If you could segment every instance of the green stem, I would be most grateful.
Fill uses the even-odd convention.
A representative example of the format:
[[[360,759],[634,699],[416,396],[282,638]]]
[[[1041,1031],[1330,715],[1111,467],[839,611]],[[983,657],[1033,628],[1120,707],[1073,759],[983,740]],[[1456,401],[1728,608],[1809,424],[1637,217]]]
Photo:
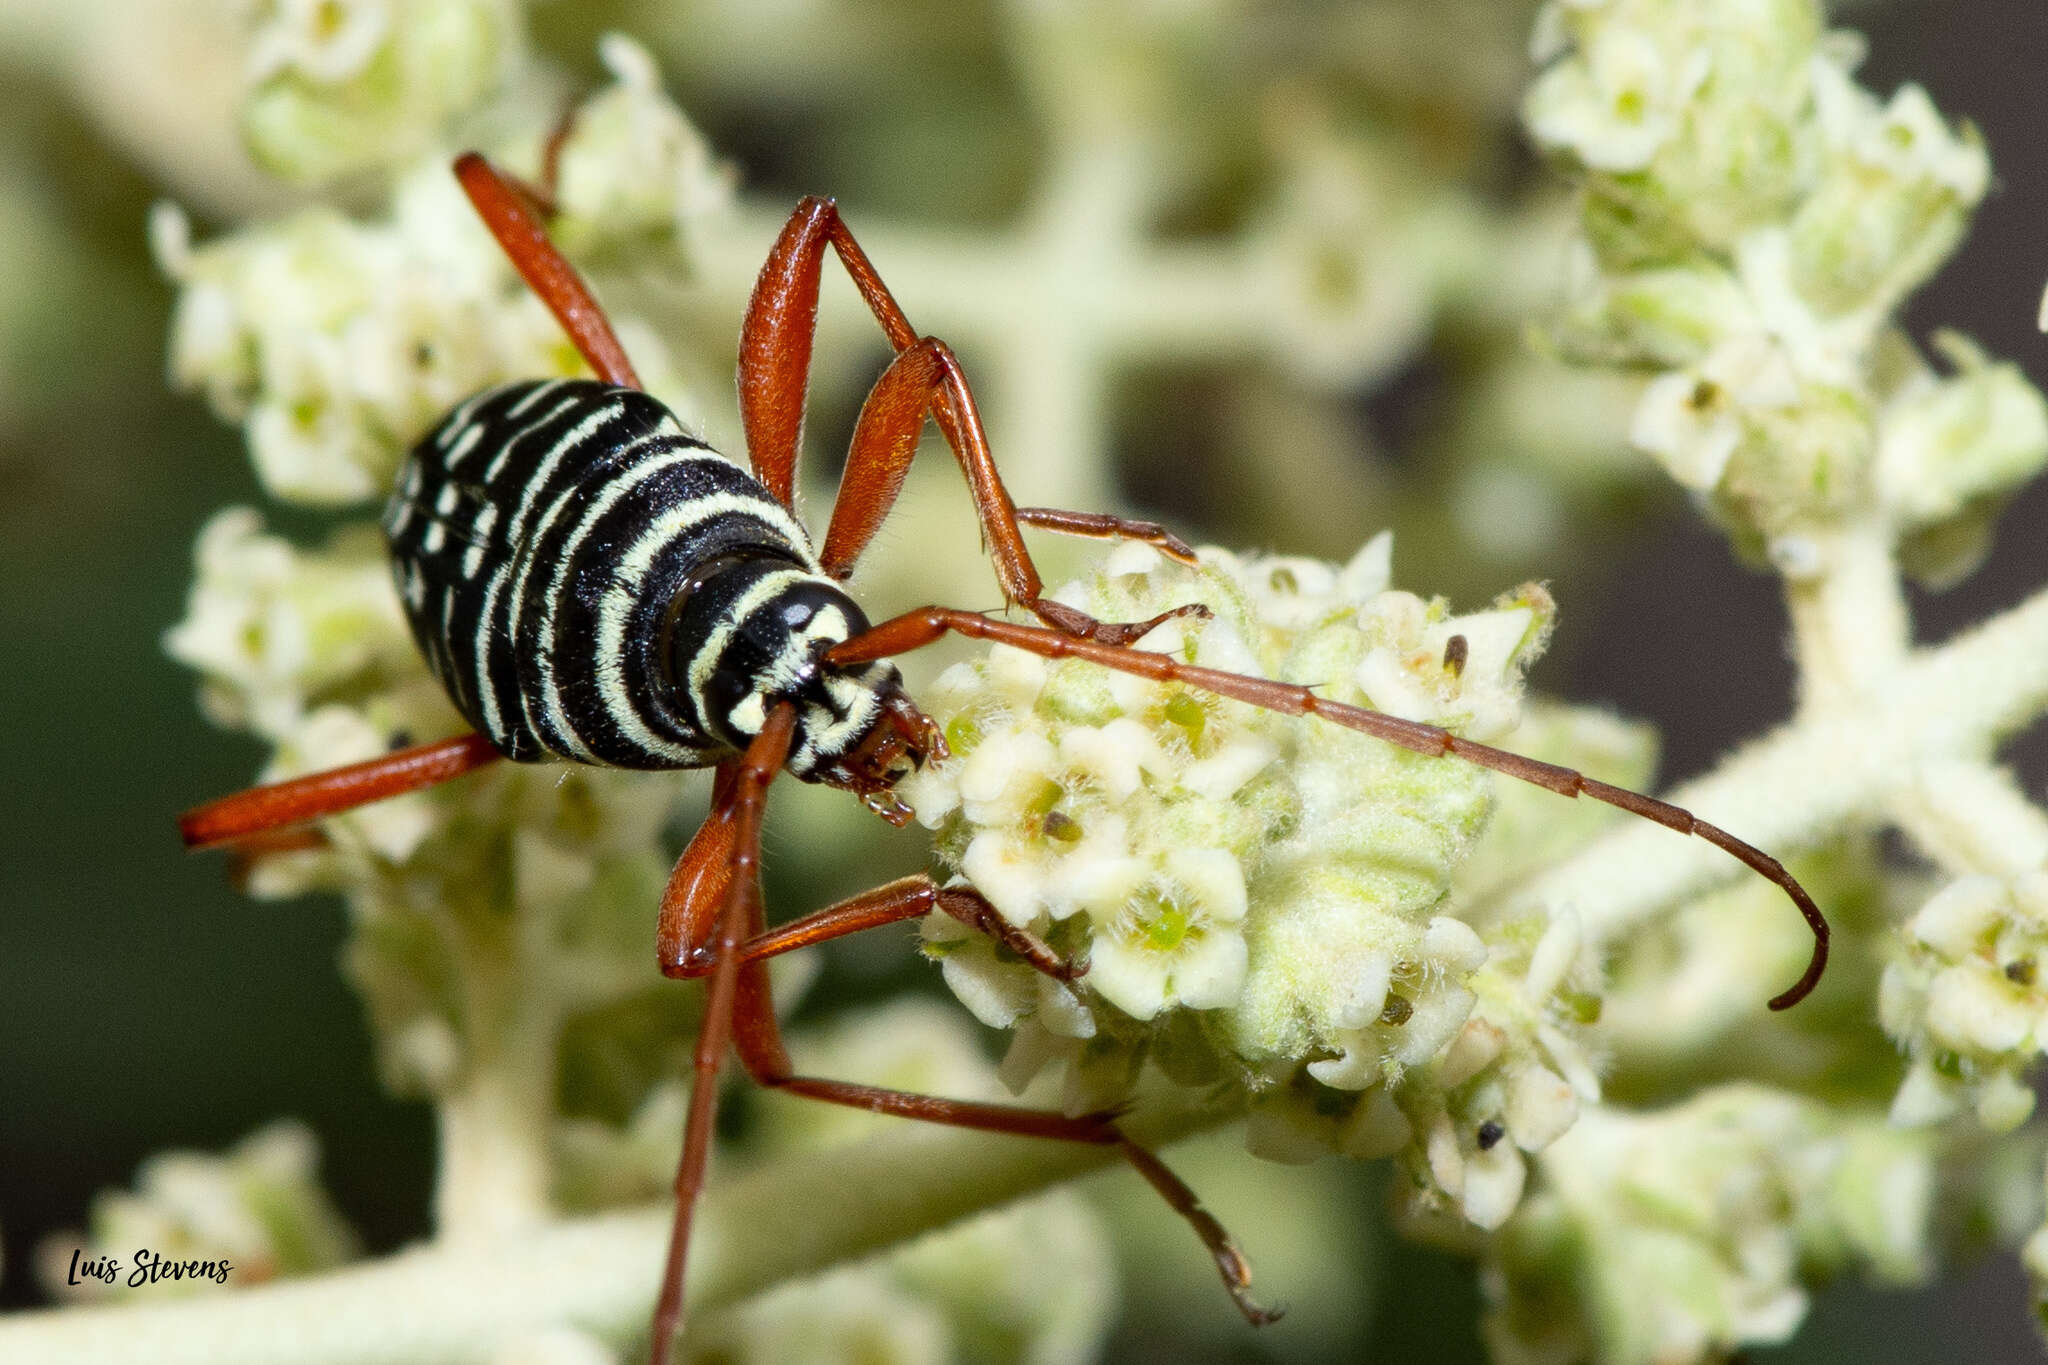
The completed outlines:
[[[524,1232],[550,1218],[548,1131],[554,1087],[551,1069],[529,1054],[511,1058],[501,1055],[480,1065],[463,1084],[438,1102],[439,1166],[434,1198],[436,1236],[446,1240],[479,1242]]]
[[[273,1365],[388,1365],[480,1361],[540,1330],[570,1326],[622,1347],[643,1341],[671,1218],[664,1207],[554,1224],[522,1237],[417,1250],[326,1275],[182,1301],[23,1313],[0,1321],[0,1359],[51,1365]],[[691,1311],[700,1313],[901,1242],[1114,1161],[1114,1149],[961,1131],[906,1127],[902,1133],[832,1152],[790,1157],[714,1183],[702,1202],[691,1260]],[[1232,1116],[1167,1094],[1125,1125],[1134,1137],[1156,1146],[1215,1126]]]
[[[448,1242],[483,1241],[524,1233],[552,1219],[550,1141],[556,1089],[555,1069],[561,1023],[560,989],[553,968],[556,908],[519,875],[520,856],[508,845],[505,856],[512,861],[511,894],[517,910],[507,919],[473,905],[455,916],[456,951],[461,964],[468,1064],[453,1088],[438,1098],[439,1164],[434,1200],[436,1237]]]
[[[2009,769],[1975,760],[1923,763],[1914,780],[1899,784],[1887,805],[1888,814],[1925,854],[1954,875],[2014,876],[2048,864],[2048,815],[2023,794]]]
[[[1911,641],[1910,619],[1900,585],[1891,532],[1874,522],[1861,522],[1813,538],[1823,566],[1814,578],[1787,580],[1786,593],[1802,689],[1801,708],[1808,715],[1869,693],[1906,663]]]

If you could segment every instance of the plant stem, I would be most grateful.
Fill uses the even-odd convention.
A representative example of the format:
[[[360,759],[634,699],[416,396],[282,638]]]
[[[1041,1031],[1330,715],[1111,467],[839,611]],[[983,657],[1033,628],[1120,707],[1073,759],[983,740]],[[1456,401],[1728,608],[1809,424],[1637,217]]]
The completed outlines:
[[[535,1332],[568,1325],[623,1347],[643,1340],[671,1217],[665,1207],[558,1223],[518,1238],[415,1250],[327,1275],[172,1302],[26,1313],[0,1320],[0,1359],[55,1365],[273,1365],[399,1365],[403,1362],[480,1362]],[[714,1183],[700,1207],[692,1255],[691,1312],[701,1313],[979,1213],[1115,1160],[1115,1149],[906,1125],[902,1133],[829,1153],[790,1157]],[[1153,1146],[1192,1135],[1232,1117],[1167,1092],[1124,1126]]]
[[[468,1064],[456,1086],[436,1100],[440,1140],[434,1203],[436,1238],[452,1242],[484,1242],[529,1231],[551,1219],[549,1136],[554,1113],[555,1067],[561,1020],[558,991],[547,951],[553,940],[556,916],[541,897],[505,923],[485,914],[462,918],[459,932],[464,971]]]
[[[453,1242],[482,1242],[521,1233],[548,1220],[550,1213],[547,1135],[554,1087],[549,1068],[519,1065],[501,1058],[486,1061],[457,1089],[438,1100],[439,1168],[434,1192],[436,1237]]]
[[[1811,579],[1787,579],[1786,594],[1801,685],[1800,707],[1808,715],[1865,694],[1898,670],[1908,658],[1911,639],[1910,623],[1893,551],[1893,534],[1871,519],[1814,538],[1824,567]]]
[[[1928,856],[1955,876],[1982,874],[2010,877],[2048,864],[2048,815],[2023,795],[2010,771],[1996,765],[1970,760],[1923,764],[1915,780],[1899,784],[1887,805],[1888,813]]]

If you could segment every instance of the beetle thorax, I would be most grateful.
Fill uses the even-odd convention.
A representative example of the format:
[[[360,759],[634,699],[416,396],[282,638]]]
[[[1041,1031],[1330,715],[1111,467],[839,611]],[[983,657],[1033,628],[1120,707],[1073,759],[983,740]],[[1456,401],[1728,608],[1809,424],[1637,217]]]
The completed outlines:
[[[908,705],[897,668],[886,660],[839,668],[824,659],[830,648],[868,629],[869,621],[856,603],[832,580],[780,556],[743,553],[720,556],[691,575],[674,600],[663,650],[675,685],[705,730],[741,750],[760,731],[771,708],[786,701],[798,707],[797,727],[786,769],[794,776],[865,790],[885,789],[894,778],[871,772],[878,733],[904,730],[901,714]]]

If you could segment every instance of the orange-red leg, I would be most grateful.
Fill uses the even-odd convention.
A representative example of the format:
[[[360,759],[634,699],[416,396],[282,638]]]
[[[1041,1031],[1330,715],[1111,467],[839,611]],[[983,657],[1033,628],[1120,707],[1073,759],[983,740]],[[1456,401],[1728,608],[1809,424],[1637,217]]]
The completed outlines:
[[[1052,508],[1014,508],[1015,519],[1021,524],[1079,537],[1136,540],[1149,544],[1170,557],[1190,565],[1198,563],[1194,550],[1179,537],[1158,523],[1124,518],[1109,514],[1085,513]]]
[[[906,350],[919,338],[828,200],[807,196],[794,210],[760,272],[743,323],[738,365],[739,399],[748,452],[756,476],[785,507],[793,505],[795,471],[815,330],[822,254],[830,243],[896,351]]]
[[[815,326],[820,272],[826,247],[833,248],[899,354],[869,394],[857,425],[821,555],[822,566],[835,578],[846,578],[896,501],[928,415],[936,422],[962,468],[1004,595],[1061,631],[1113,643],[1127,643],[1158,622],[1104,624],[1073,608],[1041,599],[1043,584],[1024,543],[1018,513],[1001,481],[970,389],[956,357],[942,341],[916,333],[829,200],[808,197],[795,209],[759,277],[743,327],[739,371],[742,416],[754,470],[765,486],[786,505],[790,505]],[[1189,559],[1188,548],[1156,526],[1085,514],[1035,509],[1040,524],[1080,534],[1114,535],[1135,526],[1140,537]],[[1207,609],[1192,605],[1173,614],[1204,614]]]
[[[501,757],[483,736],[472,733],[401,750],[367,761],[237,793],[192,809],[179,818],[185,845],[195,849],[243,843],[275,831],[453,779]],[[255,851],[269,851],[269,842]]]
[[[962,370],[950,348],[936,338],[922,338],[901,351],[871,390],[859,415],[820,559],[828,574],[844,580],[896,501],[929,414],[942,414],[985,529],[1002,587],[1009,599],[1025,603],[1036,598],[1042,585],[1025,549],[1012,504],[1002,484]]]
[[[764,966],[757,961],[742,968],[733,1021],[733,1042],[752,1079],[764,1086],[826,1102],[893,1116],[981,1131],[1114,1147],[1188,1221],[1211,1254],[1235,1305],[1256,1326],[1276,1320],[1279,1311],[1262,1308],[1250,1295],[1250,1266],[1222,1225],[1201,1204],[1196,1194],[1150,1151],[1126,1137],[1116,1125],[1114,1111],[1079,1115],[1007,1105],[955,1100],[842,1081],[796,1075],[782,1041]]]
[[[1313,715],[1428,756],[1459,758],[1570,797],[1587,796],[1713,843],[1784,890],[1805,919],[1815,938],[1807,969],[1794,985],[1768,1003],[1778,1011],[1796,1004],[1812,990],[1827,965],[1829,925],[1807,892],[1774,857],[1670,803],[1592,779],[1576,771],[1457,737],[1443,728],[1325,699],[1307,688],[1190,665],[1163,654],[1120,647],[950,608],[925,607],[894,617],[828,651],[827,664],[848,667],[923,647],[950,633],[1009,645],[1049,658],[1080,658],[1114,670],[1195,688],[1288,715]]]
[[[695,878],[690,889],[708,903],[690,908],[692,915],[715,915],[710,982],[693,1060],[693,1086],[675,1184],[675,1209],[662,1287],[652,1320],[652,1365],[664,1365],[681,1324],[688,1245],[694,1207],[704,1182],[716,1113],[717,1077],[732,1030],[734,1008],[743,967],[739,947],[762,917],[758,877],[761,820],[766,791],[786,760],[797,720],[793,705],[777,704],[744,754],[719,765],[712,821],[730,824],[724,873]]]
[[[936,910],[991,937],[1035,969],[1062,981],[1075,981],[1085,974],[1085,964],[1067,962],[1043,941],[1010,923],[978,892],[962,887],[940,888],[930,876],[919,874],[886,884],[783,925],[761,931],[740,945],[741,961],[750,963],[888,924],[922,918]],[[716,965],[708,943],[673,942],[663,936],[661,968],[665,975],[683,980],[704,976]]]
[[[1206,607],[1193,603],[1138,623],[1104,623],[1070,606],[1040,597],[1042,582],[1023,542],[1019,514],[1003,487],[963,373],[949,348],[935,339],[925,337],[899,354],[872,390],[860,413],[820,561],[828,574],[844,579],[893,506],[916,450],[926,416],[951,413],[952,423],[941,422],[965,472],[999,579],[1008,598],[1065,633],[1113,644],[1129,644],[1169,617],[1208,614]],[[1072,534],[1112,536],[1134,531],[1137,537],[1192,559],[1192,551],[1158,526],[1104,515],[1033,509],[1036,522]]]
[[[587,285],[549,239],[529,195],[478,152],[466,152],[453,163],[455,173],[483,221],[526,282],[560,322],[569,338],[600,380],[636,389],[642,387],[624,350]]]
[[[716,771],[709,814],[674,867],[660,906],[657,927],[657,962],[664,975],[677,976],[682,963],[699,961],[712,951],[729,884],[737,833],[737,818],[733,803],[733,784],[737,777],[737,760],[720,764]]]
[[[682,1320],[684,1278],[693,1208],[703,1184],[715,1111],[716,1072],[729,1040],[753,1079],[764,1086],[873,1112],[977,1130],[1114,1147],[1189,1221],[1210,1251],[1236,1304],[1254,1324],[1277,1317],[1249,1298],[1249,1266],[1225,1230],[1169,1168],[1118,1130],[1111,1112],[1077,1115],[996,1104],[960,1101],[795,1074],[781,1040],[765,960],[782,951],[939,908],[1036,951],[1037,967],[1071,979],[1072,974],[1046,947],[1008,927],[979,894],[934,887],[928,878],[907,878],[770,932],[758,888],[760,820],[765,791],[787,753],[794,711],[778,707],[744,757],[720,766],[711,816],[680,862],[664,904],[664,969],[675,975],[710,975],[710,987],[695,1056],[693,1092],[676,1186],[677,1205],[664,1281],[653,1324],[653,1365],[666,1365]]]

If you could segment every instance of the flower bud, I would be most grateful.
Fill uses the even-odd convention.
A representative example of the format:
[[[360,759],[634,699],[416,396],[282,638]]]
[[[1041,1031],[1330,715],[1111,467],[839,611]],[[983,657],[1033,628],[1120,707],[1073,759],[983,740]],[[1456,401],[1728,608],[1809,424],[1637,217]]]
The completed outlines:
[[[518,6],[509,0],[282,0],[262,8],[263,18],[251,33],[244,73],[248,86],[241,112],[242,133],[253,158],[284,179],[318,184],[346,173],[407,160],[439,142],[447,122],[486,99],[511,70],[524,45]]]

